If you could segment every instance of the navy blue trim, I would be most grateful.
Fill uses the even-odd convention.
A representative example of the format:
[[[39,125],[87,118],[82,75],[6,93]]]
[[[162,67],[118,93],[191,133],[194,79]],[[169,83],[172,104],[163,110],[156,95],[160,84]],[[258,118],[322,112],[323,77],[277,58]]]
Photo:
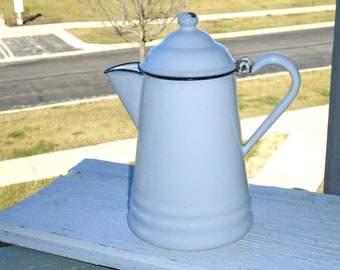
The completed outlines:
[[[139,68],[141,72],[142,73],[155,78],[169,80],[188,81],[203,80],[214,79],[230,75],[236,71],[236,67],[235,69],[228,72],[216,75],[207,76],[197,77],[178,77],[159,75],[153,74],[145,71],[139,67]]]
[[[128,63],[119,64],[106,69],[104,72],[104,74],[109,73],[111,70],[112,69],[116,68],[120,66],[123,66],[129,64],[138,64],[138,69],[139,67],[140,62],[126,62]],[[124,69],[125,68],[121,69],[118,69],[124,71],[134,72],[138,73],[139,72],[134,70],[128,69]]]
[[[113,69],[127,64],[138,64],[138,68],[140,72],[134,70],[126,69],[123,68],[119,70],[144,74],[145,74],[151,77],[159,79],[171,80],[186,81],[205,80],[214,79],[230,75],[236,71],[237,69],[235,65],[235,69],[231,70],[231,71],[216,75],[205,76],[197,77],[179,77],[160,75],[150,73],[144,70],[140,67],[140,62],[127,62],[129,63],[120,64],[109,68],[104,71],[105,74],[109,72]]]

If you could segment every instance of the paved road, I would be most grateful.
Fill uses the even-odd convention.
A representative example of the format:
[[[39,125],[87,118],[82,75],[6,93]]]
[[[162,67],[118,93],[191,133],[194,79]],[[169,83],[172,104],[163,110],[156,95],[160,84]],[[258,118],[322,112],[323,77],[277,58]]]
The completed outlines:
[[[25,62],[19,62],[0,66],[1,71],[0,80],[0,94],[1,92],[0,107],[0,111],[57,103],[74,100],[105,96],[114,94],[112,89],[103,72],[107,68],[112,64],[128,61],[136,61],[139,52],[132,50],[123,51],[115,51],[56,58]]]
[[[103,72],[107,68],[116,64],[138,60],[138,51],[134,49],[126,50],[112,51],[74,56],[53,58],[41,60],[1,64],[0,83],[0,111],[10,110],[74,100],[105,96],[114,94]],[[290,32],[286,33],[217,40],[228,48],[236,60],[245,55],[255,59],[265,52],[274,51],[286,54],[294,61],[299,69],[327,66],[331,64],[333,37],[333,27],[313,30]],[[277,71],[273,69],[265,72]]]
[[[229,40],[222,40],[223,44],[230,49],[236,59],[241,57],[247,55],[253,59],[255,59],[264,53],[271,51],[274,51],[286,54],[291,58],[299,69],[303,69],[328,66],[331,65],[332,58],[333,36],[334,27],[326,28],[303,31],[299,31],[258,36],[237,38]]]

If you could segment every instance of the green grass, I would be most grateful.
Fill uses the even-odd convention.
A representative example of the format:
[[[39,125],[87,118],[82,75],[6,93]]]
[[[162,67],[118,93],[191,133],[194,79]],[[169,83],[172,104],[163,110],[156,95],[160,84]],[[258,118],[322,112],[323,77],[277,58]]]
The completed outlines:
[[[43,140],[41,140],[32,146],[28,147],[14,148],[12,152],[15,157],[17,158],[30,156],[40,154],[51,152],[55,151],[56,147],[56,144],[52,142]]]
[[[224,20],[201,21],[197,27],[211,34],[275,27],[322,22],[333,21],[335,17],[334,11],[326,11],[301,14],[270,16]],[[267,1],[269,0],[254,1],[238,0],[240,1],[229,0],[227,5],[225,0],[207,1],[195,1],[191,0],[186,10],[195,11],[198,15],[203,14],[233,12],[267,9],[273,9],[311,6],[335,4],[335,1],[326,0],[312,1],[308,0],[290,1]],[[44,0],[46,1],[27,0],[23,1],[26,9],[23,16],[28,17],[39,13],[55,19],[51,22],[89,21],[98,20],[107,20],[107,18],[99,18],[90,8],[86,0],[70,1],[63,0],[59,1]],[[68,31],[83,41],[89,43],[106,44],[126,42],[114,33],[112,27],[103,27],[101,28],[77,29],[69,29]],[[12,0],[2,0],[0,7],[0,13],[6,20],[14,17]],[[177,24],[173,24],[160,34],[158,38],[163,38],[172,31],[178,28]],[[136,38],[132,36],[130,42],[136,42]]]
[[[191,0],[188,5],[187,10],[191,10],[199,14],[210,14],[219,13],[238,12],[243,11],[264,10],[271,9],[292,8],[309,6],[326,5],[335,4],[334,0],[295,0],[261,0],[257,1],[241,0],[227,0],[229,1],[221,0],[208,1],[204,0]]]
[[[212,1],[202,0],[191,0],[186,9],[195,12],[198,14],[207,14],[220,13],[235,12],[268,9],[291,8],[298,7],[324,5],[335,4],[335,0],[278,0],[274,1],[270,0],[253,1],[243,0],[216,0]],[[27,14],[34,15],[38,13],[58,19],[61,22],[84,21],[98,20],[97,16],[92,12],[86,0],[57,0],[24,0],[24,6]],[[1,0],[0,5],[0,14],[6,19],[15,15],[13,9],[13,0]]]
[[[61,150],[69,149],[124,139],[136,137],[138,132],[118,98],[113,98],[94,102],[87,102],[75,105],[54,107],[46,109],[40,109],[0,115],[0,160],[4,160]],[[286,75],[278,75],[237,82],[241,118],[245,118],[268,114],[290,87],[290,77]],[[301,73],[302,81],[302,86],[298,96],[289,109],[298,109],[328,104],[329,100],[330,78],[330,69],[319,71]]]
[[[271,136],[266,136],[261,139],[250,151],[245,158],[246,168],[248,178],[253,178],[266,162],[279,147],[284,141],[287,137],[287,134],[275,134]],[[35,181],[31,181],[22,183],[14,184],[2,187],[0,187],[0,211],[1,211],[21,201],[39,191],[45,187],[53,182],[57,177],[53,178]]]
[[[204,21],[200,22],[198,26],[205,31],[212,34],[241,31],[267,28],[288,26],[306,24],[314,23],[319,22],[325,22],[334,21],[335,15],[335,11],[324,11],[322,12],[315,12],[299,14],[277,15],[269,15],[261,17],[253,17],[233,19],[214,20],[210,21]]]
[[[239,105],[241,118],[246,118],[255,116],[268,114],[287,91],[290,84],[290,77],[287,75],[281,75],[279,76],[274,76],[259,78],[249,81],[247,80],[238,82]],[[308,72],[301,72],[301,88],[297,97],[289,108],[289,110],[293,110],[328,104],[329,100],[330,79],[331,73],[330,69]]]
[[[131,138],[136,136],[137,132],[124,108],[118,98],[114,98],[96,102],[81,103],[81,104],[69,106],[58,106],[47,109],[43,109],[7,114],[0,114],[0,125],[3,127],[0,130],[0,160],[10,159],[61,150],[118,140],[125,138]]]
[[[0,115],[0,160],[3,160],[90,145],[133,137],[137,136],[137,131],[128,116],[119,99],[108,99],[102,101],[85,103],[69,106],[60,106],[47,109],[36,110]],[[241,118],[252,117],[269,113],[286,91],[290,82],[288,76],[274,76],[248,81],[238,81],[238,88],[240,114]],[[334,12],[316,12],[307,14],[274,16],[267,16],[260,18],[253,18],[200,22],[199,27],[210,33],[220,33],[299,24],[321,22],[334,20]],[[302,0],[298,1],[290,0],[263,0],[259,1],[235,0],[217,0],[213,1],[191,0],[187,9],[198,14],[207,14],[299,7],[335,4],[335,0]],[[52,18],[57,22],[90,21],[99,19],[90,9],[83,0],[70,1],[66,0],[55,1],[49,0],[24,0],[25,16],[31,16],[39,13]],[[289,109],[298,109],[327,104],[329,103],[330,70],[302,73],[302,88],[297,98]],[[42,180],[0,187],[0,211],[36,192],[53,181],[54,179]],[[285,138],[287,134],[279,134],[273,139],[264,138],[252,150],[246,158],[248,176],[253,174],[262,165],[258,158],[266,151],[258,151],[266,145],[276,149]],[[91,43],[111,43],[116,42],[109,29],[101,28],[95,29],[69,30],[84,41]],[[14,18],[13,5],[13,0],[0,0],[0,16],[5,19]],[[172,25],[160,38],[178,26]]]
[[[333,21],[335,16],[335,11],[326,11],[324,12],[317,12],[294,15],[283,15],[249,18],[216,20],[199,22],[198,28],[202,29],[210,34],[215,34],[248,30],[261,29],[271,27],[278,27],[312,23],[319,22],[326,22]],[[126,42],[125,40],[116,35],[111,27],[102,27],[100,28],[70,29],[67,30],[68,32],[87,43],[102,44],[108,44]],[[165,31],[160,34],[158,38],[163,38],[168,35],[172,31],[178,29],[177,23],[169,26]],[[131,37],[130,42],[136,41],[134,37]]]
[[[37,192],[51,183],[56,179],[54,178],[50,178],[52,179],[46,179],[37,181],[33,181],[0,187],[0,211],[1,211],[9,207],[14,204],[19,202],[33,194]]]
[[[24,0],[25,14],[33,16],[39,13],[43,14],[45,16],[56,18],[60,22],[85,21],[97,20],[96,16],[93,13],[90,8],[86,5],[84,1],[80,0],[60,0],[56,1],[52,0]],[[2,13],[4,18],[7,19],[11,17],[15,17],[13,6],[13,0],[1,0],[0,5],[0,14]]]
[[[250,151],[245,158],[247,174],[248,178],[252,178],[278,148],[284,141],[287,136],[286,134],[276,134],[273,136],[267,136],[261,139]],[[21,201],[39,191],[45,187],[53,182],[57,177],[53,178],[33,181],[9,185],[0,188],[0,211],[4,210],[9,207]],[[266,149],[264,152],[264,148]],[[1,242],[0,245],[1,248]]]

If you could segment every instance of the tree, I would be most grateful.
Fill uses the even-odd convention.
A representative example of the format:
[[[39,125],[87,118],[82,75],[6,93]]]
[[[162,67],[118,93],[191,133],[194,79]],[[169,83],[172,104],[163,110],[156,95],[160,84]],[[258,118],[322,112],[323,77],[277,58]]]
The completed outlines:
[[[89,2],[91,9],[95,12],[102,18],[106,18],[117,35],[127,42],[136,41],[139,43],[140,49],[140,60],[144,60],[146,56],[146,43],[156,39],[159,35],[168,25],[172,23],[179,13],[183,11],[187,4],[188,0],[86,0]]]

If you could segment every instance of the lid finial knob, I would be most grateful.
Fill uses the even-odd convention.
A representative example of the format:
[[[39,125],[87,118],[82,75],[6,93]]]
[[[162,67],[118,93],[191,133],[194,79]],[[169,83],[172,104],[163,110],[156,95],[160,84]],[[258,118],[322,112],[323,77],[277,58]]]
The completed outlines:
[[[198,23],[198,17],[195,13],[191,12],[182,12],[178,17],[178,22],[181,27],[195,27]]]

